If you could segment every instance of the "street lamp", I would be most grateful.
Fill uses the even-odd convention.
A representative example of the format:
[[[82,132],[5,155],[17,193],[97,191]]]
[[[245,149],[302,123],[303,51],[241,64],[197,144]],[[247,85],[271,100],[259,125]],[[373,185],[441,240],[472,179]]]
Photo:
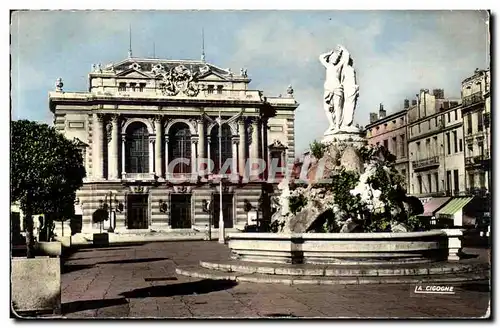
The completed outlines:
[[[218,125],[219,129],[218,133],[219,141],[219,179],[220,177],[219,184],[219,205],[220,209],[219,214],[219,235],[218,242],[223,244],[224,242],[225,244],[224,223],[223,217],[222,200],[222,178],[223,178],[221,173],[222,161],[221,163],[222,157],[222,122],[221,113],[219,109],[219,115],[216,121]]]

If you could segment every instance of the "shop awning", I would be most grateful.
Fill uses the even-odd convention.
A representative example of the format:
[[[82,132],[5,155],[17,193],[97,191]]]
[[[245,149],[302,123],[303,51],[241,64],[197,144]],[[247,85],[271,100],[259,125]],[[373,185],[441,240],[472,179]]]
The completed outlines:
[[[443,215],[450,216],[455,214],[456,213],[469,203],[473,198],[474,197],[462,197],[458,198],[453,199],[446,205],[443,208],[436,212],[436,216]]]
[[[435,197],[437,198],[433,198],[429,201],[424,204],[424,210],[423,214],[420,214],[420,216],[433,216],[434,212],[440,208],[447,202],[452,198],[449,197]]]

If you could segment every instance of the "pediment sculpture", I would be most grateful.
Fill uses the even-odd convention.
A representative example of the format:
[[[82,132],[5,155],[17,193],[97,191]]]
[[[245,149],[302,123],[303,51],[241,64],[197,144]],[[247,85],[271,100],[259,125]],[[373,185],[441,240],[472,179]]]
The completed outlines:
[[[200,90],[200,86],[196,82],[195,74],[190,70],[183,65],[179,65],[164,73],[162,80],[163,83],[162,88],[162,93],[169,96],[174,96],[182,93],[188,96],[192,97],[197,96]]]

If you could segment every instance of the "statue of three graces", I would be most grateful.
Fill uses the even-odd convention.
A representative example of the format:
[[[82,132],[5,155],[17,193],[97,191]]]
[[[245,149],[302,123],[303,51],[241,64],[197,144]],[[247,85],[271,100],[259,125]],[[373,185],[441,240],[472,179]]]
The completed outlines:
[[[349,53],[345,47],[339,45],[337,48],[327,53],[320,55],[319,60],[326,69],[326,78],[324,84],[324,109],[330,126],[324,135],[328,135],[338,133],[356,133],[360,130],[353,125],[354,114],[359,94],[359,87],[356,80],[356,73],[353,66],[353,61]]]

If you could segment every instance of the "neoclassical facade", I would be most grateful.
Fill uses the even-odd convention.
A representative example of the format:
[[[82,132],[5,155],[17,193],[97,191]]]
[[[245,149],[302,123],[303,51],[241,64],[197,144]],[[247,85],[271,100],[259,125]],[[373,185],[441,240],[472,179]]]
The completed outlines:
[[[55,127],[69,139],[77,139],[81,148],[87,173],[83,188],[77,194],[77,214],[81,215],[81,232],[92,232],[99,229],[99,224],[92,222],[96,210],[110,204],[115,217],[114,231],[127,232],[137,231],[204,228],[210,223],[214,228],[218,228],[219,196],[219,161],[225,173],[222,198],[225,226],[231,228],[244,225],[247,221],[246,209],[250,203],[255,210],[276,190],[276,181],[272,172],[281,169],[285,175],[294,163],[294,112],[298,105],[293,96],[293,89],[289,86],[285,96],[265,97],[262,91],[247,89],[250,81],[244,69],[237,74],[202,61],[146,59],[129,57],[121,62],[105,66],[95,65],[89,75],[89,92],[66,92],[60,79],[56,82],[56,90],[49,93],[50,110],[54,113]],[[212,201],[213,213],[204,211],[204,201]],[[267,164],[265,169],[260,169],[255,159],[261,159]]]

